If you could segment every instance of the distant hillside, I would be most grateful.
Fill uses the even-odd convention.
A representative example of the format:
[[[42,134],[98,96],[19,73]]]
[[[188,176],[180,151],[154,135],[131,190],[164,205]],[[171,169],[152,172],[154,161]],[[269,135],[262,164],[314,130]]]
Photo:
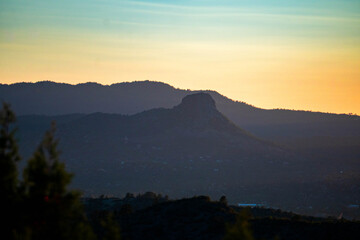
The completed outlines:
[[[85,180],[83,187],[92,189],[96,192],[111,188],[104,183],[99,184],[99,176],[112,179],[118,178],[116,171],[124,172],[120,178],[128,175],[128,179],[136,177],[134,183],[137,187],[147,188],[159,186],[163,192],[167,188],[171,191],[204,191],[209,187],[210,181],[214,180],[212,190],[218,183],[217,178],[227,177],[226,184],[232,184],[233,179],[243,179],[247,182],[255,183],[259,181],[258,177],[244,171],[242,175],[237,177],[238,171],[242,168],[250,167],[269,181],[280,181],[271,176],[280,171],[277,178],[281,177],[281,172],[285,174],[289,166],[283,164],[284,160],[291,163],[295,156],[281,148],[256,138],[239,128],[225,117],[216,109],[214,101],[209,94],[199,93],[186,96],[180,104],[170,109],[161,108],[149,110],[144,112],[129,116],[115,114],[95,113],[87,115],[70,115],[53,117],[35,116],[25,116],[19,118],[19,137],[26,148],[33,149],[32,145],[39,141],[43,131],[48,126],[51,119],[57,120],[59,129],[58,133],[61,140],[60,146],[64,153],[64,158],[68,160],[69,167],[74,169],[77,178]],[[263,166],[270,164],[276,166],[277,171],[269,171]],[[118,183],[124,187],[130,187],[132,183],[125,181]],[[175,190],[174,185],[177,182],[181,183]],[[92,175],[93,184],[89,184]],[[148,176],[153,180],[147,181]],[[235,167],[239,169],[234,173]]]
[[[226,195],[232,203],[240,202],[263,203],[269,206],[277,206],[306,213],[319,214],[337,214],[350,204],[356,204],[360,193],[352,190],[359,187],[360,165],[356,162],[350,161],[324,163],[321,159],[317,160],[301,157],[286,149],[257,138],[237,126],[217,110],[215,100],[207,93],[198,93],[184,97],[180,104],[170,109],[160,108],[150,110],[130,116],[115,114],[96,113],[90,114],[77,114],[49,117],[36,115],[19,117],[19,130],[18,134],[23,155],[29,156],[46,128],[50,125],[50,120],[56,120],[58,124],[58,135],[63,156],[70,171],[75,173],[74,186],[83,189],[87,195],[109,193],[117,195],[132,192],[156,191],[176,197],[183,197],[203,194],[215,197]],[[327,198],[326,205],[322,200]],[[340,175],[339,168],[343,171]]]
[[[0,84],[0,99],[10,102],[17,115],[35,114],[46,115],[79,114],[89,114],[97,112],[129,115],[156,108],[171,108],[176,105],[187,95],[199,92],[209,93],[215,101],[217,109],[238,126],[256,136],[290,148],[307,158],[313,158],[318,161],[329,162],[360,161],[360,117],[341,114],[333,114],[303,111],[281,110],[268,110],[257,108],[248,104],[231,100],[214,91],[194,91],[177,89],[165,83],[149,81],[143,81],[103,85],[95,83],[89,83],[74,85],[57,83],[47,81],[35,83]],[[339,169],[343,168],[339,165]]]
[[[165,83],[149,81],[128,82],[109,85],[103,85],[95,83],[88,83],[73,85],[46,81],[36,83],[19,83],[8,85],[4,84],[0,84],[0,99],[10,102],[14,110],[20,115],[36,114],[47,115],[57,115],[77,113],[85,113],[87,114],[96,112],[124,114],[133,114],[155,108],[170,108],[179,103],[184,96],[198,92],[205,92],[210,94],[215,101],[218,109],[225,115],[240,127],[256,129],[259,126],[265,127],[269,125],[285,125],[293,130],[288,134],[294,134],[294,131],[299,131],[299,127],[293,124],[300,124],[303,134],[307,135],[311,135],[312,129],[307,129],[313,123],[325,123],[325,125],[319,124],[317,131],[323,133],[327,132],[335,126],[341,128],[337,130],[342,135],[344,131],[352,136],[353,132],[348,128],[341,127],[343,122],[349,125],[359,124],[359,117],[340,114],[331,114],[315,112],[284,110],[267,110],[258,108],[242,102],[234,101],[214,91],[194,91],[177,89]],[[280,131],[280,129],[275,129],[271,131]],[[268,130],[267,134],[271,134]]]

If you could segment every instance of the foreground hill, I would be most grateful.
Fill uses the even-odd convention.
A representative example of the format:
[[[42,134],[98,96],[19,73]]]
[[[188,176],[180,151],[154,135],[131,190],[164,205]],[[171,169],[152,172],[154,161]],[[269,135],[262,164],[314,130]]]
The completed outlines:
[[[337,215],[346,210],[348,205],[357,203],[360,191],[353,191],[359,187],[360,168],[356,162],[342,162],[341,166],[345,174],[338,175],[339,162],[323,165],[323,162],[301,157],[286,149],[259,139],[238,127],[217,110],[215,102],[209,94],[199,93],[185,97],[180,104],[170,109],[159,108],[128,116],[123,115],[98,113],[90,114],[76,114],[52,117],[40,116],[24,116],[19,118],[19,137],[24,155],[30,155],[45,129],[49,126],[51,120],[57,120],[61,148],[68,167],[75,175],[74,186],[83,189],[87,195],[106,193],[120,195],[126,192],[143,192],[149,190],[163,193],[176,197],[183,197],[202,194],[218,198],[222,195],[227,195],[230,202],[262,203],[271,206],[278,206],[295,211],[314,214],[330,214]],[[349,216],[357,216],[359,209],[354,209]]]
[[[360,236],[360,223],[353,221],[308,217],[273,209],[259,208],[244,209],[227,205],[226,201],[211,201],[209,197],[203,196],[177,200],[169,200],[156,194],[150,192],[143,195],[136,196],[129,194],[124,199],[114,198],[107,198],[83,199],[88,215],[93,221],[108,213],[113,213],[116,220],[120,225],[122,238],[128,239],[223,239],[229,231],[227,227],[235,223],[238,215],[240,214],[244,221],[248,221],[249,225],[249,229],[255,239],[306,239],[306,240],[313,239],[358,239]],[[239,231],[244,231],[244,225],[237,225]]]

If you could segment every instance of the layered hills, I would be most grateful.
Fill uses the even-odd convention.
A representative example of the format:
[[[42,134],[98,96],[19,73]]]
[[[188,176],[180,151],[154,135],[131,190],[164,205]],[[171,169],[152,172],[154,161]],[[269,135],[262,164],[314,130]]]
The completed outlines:
[[[74,85],[43,81],[45,82],[32,83],[0,84],[0,100],[9,102],[18,115],[36,114],[41,115],[58,115],[78,113],[87,114],[97,112],[130,115],[155,108],[170,108],[178,104],[184,96],[202,91],[197,91],[177,89],[165,83],[149,81],[126,82],[109,85],[103,85],[95,83],[87,83]],[[321,158],[328,159],[324,152],[331,151],[333,156],[348,155],[351,151],[350,158],[356,158],[360,156],[360,140],[360,117],[355,115],[322,113],[316,112],[275,109],[268,110],[255,107],[246,103],[232,100],[214,91],[203,91],[211,95],[215,101],[218,109],[235,124],[259,137],[282,144],[305,153],[309,156],[316,155]]]
[[[256,183],[260,179],[253,174],[239,173],[244,168],[248,167],[257,168],[257,174],[265,173],[264,177],[269,178],[268,174],[276,174],[272,171],[267,171],[265,165],[274,164],[282,168],[291,154],[280,147],[258,139],[235,125],[216,109],[214,101],[209,94],[199,93],[185,97],[180,104],[170,109],[161,108],[147,111],[129,116],[115,114],[95,113],[87,115],[73,115],[50,117],[25,116],[20,118],[20,138],[27,142],[26,147],[40,140],[34,138],[40,136],[39,132],[43,131],[52,118],[59,121],[58,132],[64,154],[64,158],[69,160],[68,164],[76,173],[80,180],[82,176],[89,181],[89,176],[94,176],[94,183],[89,185],[87,181],[83,187],[92,185],[95,192],[104,191],[106,185],[102,184],[96,188],[100,175],[120,177],[129,176],[115,183],[126,186],[132,185],[126,179],[134,178],[134,184],[143,188],[161,186],[157,191],[172,190],[175,185],[184,192],[191,190],[195,193],[199,191],[204,191],[218,184],[232,185],[231,181],[242,179]],[[223,174],[227,174],[227,182],[219,183],[216,179]],[[122,169],[127,169],[121,175]],[[140,183],[141,177],[145,181]],[[199,188],[195,187],[198,181]]]
[[[234,122],[241,127],[258,124],[266,125],[271,124],[285,124],[306,123],[318,121],[359,119],[359,116],[351,116],[344,114],[333,114],[316,112],[300,111],[277,109],[267,110],[255,107],[244,102],[234,101],[214,91],[207,90],[197,91],[177,89],[167,84],[161,82],[147,81],[126,82],[109,85],[103,85],[96,83],[86,83],[74,85],[47,81],[32,83],[0,84],[0,100],[11,102],[15,111],[20,115],[36,114],[45,115],[53,115],[77,113],[88,113],[98,112],[128,114],[133,114],[152,109],[162,107],[169,108],[178,104],[184,96],[199,92],[205,92],[211,95],[215,101],[219,110]]]
[[[84,190],[86,195],[109,193],[116,195],[122,195],[127,192],[137,192],[154,191],[176,197],[186,197],[203,194],[218,198],[222,195],[226,195],[231,203],[245,202],[250,203],[259,203],[272,207],[279,207],[303,213],[330,214],[337,214],[350,204],[356,203],[360,193],[352,190],[358,188],[359,164],[342,164],[342,169],[349,168],[356,174],[340,181],[334,180],[333,175],[338,173],[338,165],[331,163],[324,165],[318,161],[299,156],[292,151],[273,143],[258,138],[239,127],[218,111],[216,102],[208,93],[196,93],[183,98],[179,104],[171,108],[158,108],[131,115],[126,115],[103,113],[61,115],[55,116],[43,116],[35,115],[19,117],[19,137],[24,155],[29,155],[52,120],[58,122],[58,135],[64,159],[70,171],[75,172],[74,187]],[[326,205],[322,200],[327,199]]]

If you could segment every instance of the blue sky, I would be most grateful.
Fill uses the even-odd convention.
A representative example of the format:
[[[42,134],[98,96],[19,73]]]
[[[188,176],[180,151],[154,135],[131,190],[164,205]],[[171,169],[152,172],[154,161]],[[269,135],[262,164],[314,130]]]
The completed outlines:
[[[0,78],[3,83],[23,81],[38,81],[46,79],[71,83],[95,81],[107,84],[115,82],[149,79],[163,81],[182,88],[201,89],[214,89],[234,99],[242,100],[266,108],[278,107],[341,112],[360,112],[359,96],[360,88],[360,27],[360,1],[351,0],[289,1],[199,1],[97,1],[93,0],[85,1],[36,1],[0,0]],[[307,94],[297,93],[299,89]],[[340,100],[328,102],[335,98]]]

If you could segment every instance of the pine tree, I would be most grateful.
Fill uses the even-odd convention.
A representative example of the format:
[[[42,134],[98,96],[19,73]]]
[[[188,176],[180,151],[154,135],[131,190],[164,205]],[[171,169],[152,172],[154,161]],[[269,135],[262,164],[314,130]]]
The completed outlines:
[[[2,236],[6,236],[9,238],[13,238],[16,231],[17,218],[19,201],[18,192],[18,180],[17,163],[20,159],[18,152],[18,147],[15,138],[16,129],[11,129],[11,124],[15,122],[16,118],[14,113],[11,110],[9,104],[3,102],[3,106],[0,112],[0,195],[2,199],[2,203],[0,207],[1,215],[1,221],[7,223],[2,225],[3,229]]]
[[[76,191],[69,191],[67,188],[71,181],[73,175],[67,172],[65,168],[65,164],[59,160],[59,152],[57,149],[58,142],[55,138],[55,125],[53,124],[50,130],[46,132],[45,136],[24,169],[22,182],[18,181],[17,163],[20,159],[17,143],[15,137],[16,129],[11,126],[16,120],[15,115],[12,111],[9,104],[3,103],[3,107],[0,111],[0,192],[2,200],[0,207],[2,224],[0,228],[2,239],[19,239],[23,240],[32,239],[95,239],[95,236],[89,223],[86,218],[83,206],[80,200],[80,193]],[[120,239],[120,232],[117,223],[111,218],[101,223],[104,230],[104,237],[107,239]]]
[[[18,176],[16,163],[21,159],[18,153],[18,147],[14,136],[16,129],[11,129],[10,124],[14,123],[16,119],[15,114],[11,110],[9,104],[3,103],[3,107],[0,113],[0,124],[1,128],[0,131],[0,179],[0,193],[3,199],[10,201],[16,196],[17,190],[17,178]]]
[[[55,130],[55,126],[53,123],[51,129],[47,131],[42,141],[25,168],[24,173],[24,181],[23,186],[26,205],[25,208],[27,219],[25,219],[26,224],[31,231],[31,235],[32,239],[92,239],[94,236],[87,222],[80,200],[80,194],[75,191],[68,191],[67,187],[73,177],[65,169],[65,164],[59,161],[59,153],[57,149],[58,141],[54,138]]]

